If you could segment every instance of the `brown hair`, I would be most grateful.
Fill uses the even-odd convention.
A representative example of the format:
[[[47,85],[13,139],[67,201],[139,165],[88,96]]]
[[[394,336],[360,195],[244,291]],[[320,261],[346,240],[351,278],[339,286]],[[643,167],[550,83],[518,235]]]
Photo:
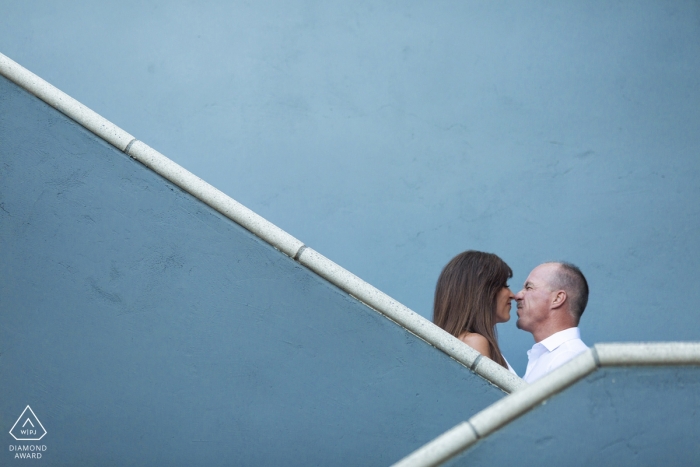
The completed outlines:
[[[486,338],[490,346],[490,358],[504,367],[508,367],[498,347],[495,317],[497,295],[502,288],[507,286],[508,279],[512,277],[512,270],[504,261],[494,254],[470,250],[455,256],[444,268],[437,282],[435,293],[433,320],[435,324],[456,337],[465,332],[478,333]]]

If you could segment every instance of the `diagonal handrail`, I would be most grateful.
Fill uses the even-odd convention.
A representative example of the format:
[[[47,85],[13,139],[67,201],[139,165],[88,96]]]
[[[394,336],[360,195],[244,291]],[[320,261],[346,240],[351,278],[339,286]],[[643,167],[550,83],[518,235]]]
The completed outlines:
[[[0,74],[66,115],[98,136],[211,207],[248,230],[274,247],[415,335],[440,350],[509,394],[528,384],[488,358],[482,358],[478,352],[397,301],[307,246],[302,242],[166,157],[12,60],[0,52]]]
[[[700,365],[700,342],[668,342],[666,343],[603,343],[597,344],[571,361],[523,389],[500,400],[478,413],[468,420],[454,427],[423,446],[393,465],[393,467],[431,467],[438,466],[467,449],[480,439],[489,435],[527,412],[542,402],[565,389],[599,368],[617,366],[682,365]]]

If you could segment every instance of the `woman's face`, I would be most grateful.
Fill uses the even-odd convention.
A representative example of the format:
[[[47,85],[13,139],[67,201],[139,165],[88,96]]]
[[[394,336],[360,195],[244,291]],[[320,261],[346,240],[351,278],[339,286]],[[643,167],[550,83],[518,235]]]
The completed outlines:
[[[510,317],[511,305],[512,300],[514,300],[514,295],[510,289],[506,286],[501,289],[498,293],[496,300],[496,323],[503,323],[509,321]]]

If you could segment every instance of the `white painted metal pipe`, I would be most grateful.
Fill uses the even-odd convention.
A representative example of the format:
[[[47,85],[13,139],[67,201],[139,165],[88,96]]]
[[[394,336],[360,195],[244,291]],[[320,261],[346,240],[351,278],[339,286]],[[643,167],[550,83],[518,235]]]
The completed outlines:
[[[128,149],[128,155],[134,158],[179,187],[272,245],[290,257],[294,257],[301,247],[303,243],[278,227],[260,216],[177,164],[141,141],[134,141]]]
[[[425,445],[400,461],[394,464],[393,467],[429,467],[438,466],[463,450],[478,440],[475,431],[469,422],[463,422],[441,435],[433,441]]]
[[[478,352],[395,300],[310,248],[306,248],[303,243],[150,147],[80,103],[0,53],[0,73],[4,76],[50,105],[174,184],[256,235],[340,288],[350,294],[464,365],[471,368],[479,356]],[[489,359],[482,357],[474,369],[476,373],[508,393],[527,385],[524,381]]]
[[[603,343],[594,345],[601,366],[649,365],[673,365],[700,364],[700,343],[694,342],[674,342],[670,343],[652,342],[648,343]]]
[[[0,53],[0,73],[10,80],[69,117],[109,143],[123,151],[134,138],[128,133],[107,120],[90,109],[7,57]]]
[[[394,467],[432,467],[440,464],[468,448],[479,439],[485,437],[519,417],[539,404],[593,372],[599,367],[662,365],[700,365],[700,342],[669,342],[665,343],[618,343],[598,344],[561,367],[530,385],[498,401],[459,425],[418,449],[394,465]],[[473,437],[468,434],[467,426],[475,432]]]

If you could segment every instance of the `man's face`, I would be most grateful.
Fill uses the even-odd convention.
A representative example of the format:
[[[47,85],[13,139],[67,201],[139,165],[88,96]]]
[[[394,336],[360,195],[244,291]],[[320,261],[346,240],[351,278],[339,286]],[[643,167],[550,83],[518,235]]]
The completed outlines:
[[[518,319],[515,325],[520,329],[532,332],[548,319],[550,315],[550,306],[555,294],[551,289],[550,284],[550,278],[558,266],[557,264],[546,263],[539,266],[532,270],[526,280],[522,290],[515,295],[515,299],[517,303],[517,311]]]

